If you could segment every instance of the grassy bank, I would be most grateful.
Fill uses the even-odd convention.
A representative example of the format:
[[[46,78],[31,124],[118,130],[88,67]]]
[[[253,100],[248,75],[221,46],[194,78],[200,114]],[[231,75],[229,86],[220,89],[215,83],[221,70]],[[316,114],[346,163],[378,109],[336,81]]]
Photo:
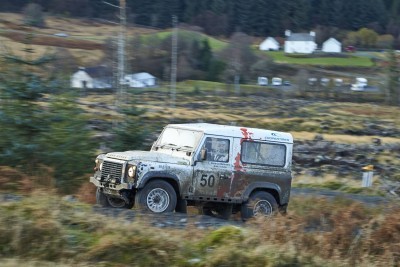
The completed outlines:
[[[105,217],[93,212],[91,206],[77,201],[52,197],[47,193],[38,193],[16,201],[4,202],[0,203],[0,245],[1,265],[11,266],[39,264],[43,266],[54,264],[68,266],[265,266],[398,266],[400,259],[397,254],[400,249],[400,211],[398,206],[382,208],[368,208],[360,204],[339,199],[330,202],[323,199],[307,198],[294,198],[291,203],[288,216],[249,222],[239,227],[233,226],[225,226],[218,228],[200,229],[191,221],[183,229],[169,228],[156,228],[149,225],[146,216],[138,217],[133,222],[120,218]]]
[[[302,57],[294,57],[286,55],[283,51],[271,51],[266,53],[271,56],[272,56],[276,63],[292,64],[307,65],[330,66],[353,67],[370,67],[374,65],[370,58],[366,57],[351,56],[351,57],[311,57],[306,56]]]

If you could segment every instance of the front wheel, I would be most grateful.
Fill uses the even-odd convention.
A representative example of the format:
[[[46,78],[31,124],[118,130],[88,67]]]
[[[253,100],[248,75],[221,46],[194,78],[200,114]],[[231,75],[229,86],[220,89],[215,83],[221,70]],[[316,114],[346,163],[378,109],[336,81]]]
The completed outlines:
[[[177,202],[177,197],[176,193],[174,189],[168,182],[161,180],[155,180],[150,182],[142,189],[137,192],[135,200],[135,204],[137,204],[137,207],[141,209],[151,211],[156,213],[171,212],[176,208]]]
[[[100,189],[101,188],[97,188],[96,195],[96,203],[102,206],[103,207],[124,208],[128,208],[128,209],[132,208],[132,204],[128,203],[126,203],[123,199],[116,197],[107,195],[103,193]]]
[[[270,193],[263,191],[257,191],[251,195],[248,201],[242,204],[241,209],[241,215],[243,220],[246,220],[252,217],[256,217],[263,216],[268,217],[273,215],[278,209],[278,205],[276,200]]]

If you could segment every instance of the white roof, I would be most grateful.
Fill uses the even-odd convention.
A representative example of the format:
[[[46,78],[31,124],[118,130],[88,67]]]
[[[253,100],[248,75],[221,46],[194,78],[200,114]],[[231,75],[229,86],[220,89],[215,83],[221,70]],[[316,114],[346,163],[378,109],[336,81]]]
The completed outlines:
[[[191,130],[203,132],[206,134],[222,136],[226,136],[246,139],[253,140],[259,140],[276,142],[293,143],[293,138],[290,133],[268,130],[236,126],[220,125],[216,124],[202,123],[191,123],[187,124],[170,124],[166,127],[171,127]]]
[[[143,80],[152,79],[156,78],[152,75],[146,72],[142,72],[138,73],[127,75],[126,76],[136,80]]]
[[[324,42],[324,44],[327,43],[334,43],[338,45],[341,45],[341,43],[337,40],[336,39],[331,37],[332,38],[330,38]]]
[[[268,37],[262,42],[261,43],[261,44],[266,43],[268,41],[270,41],[277,45],[279,45],[278,41],[274,38],[272,37]]]
[[[366,83],[367,81],[367,79],[366,78],[358,77],[357,76],[356,81],[362,83],[362,82]]]

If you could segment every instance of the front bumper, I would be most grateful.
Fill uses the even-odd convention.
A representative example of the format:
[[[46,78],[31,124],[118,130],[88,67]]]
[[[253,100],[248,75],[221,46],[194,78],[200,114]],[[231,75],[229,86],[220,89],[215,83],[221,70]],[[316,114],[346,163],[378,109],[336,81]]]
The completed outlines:
[[[132,188],[129,183],[124,183],[114,184],[107,181],[100,181],[95,178],[97,177],[91,176],[90,178],[90,182],[94,184],[97,187],[102,188],[106,188],[117,191],[125,189],[130,189]]]

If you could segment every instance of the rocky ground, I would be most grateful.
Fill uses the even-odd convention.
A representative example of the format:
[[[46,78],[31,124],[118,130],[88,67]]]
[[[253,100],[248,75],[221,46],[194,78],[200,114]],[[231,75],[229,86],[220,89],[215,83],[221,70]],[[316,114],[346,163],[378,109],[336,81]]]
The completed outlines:
[[[294,132],[295,138],[293,161],[293,174],[298,177],[304,176],[311,177],[318,185],[327,175],[335,177],[336,182],[343,183],[342,179],[352,180],[361,185],[362,168],[369,165],[373,165],[374,177],[379,179],[378,186],[383,194],[400,195],[400,122],[398,118],[399,109],[395,107],[365,103],[340,102],[290,98],[261,95],[252,95],[240,97],[234,96],[177,94],[176,108],[172,111],[167,104],[169,94],[153,91],[140,94],[137,105],[146,110],[142,118],[159,131],[166,123],[209,122],[223,124],[232,124]],[[111,127],[110,114],[116,111],[110,94],[100,95],[92,93],[80,99],[79,103],[87,108],[86,110],[94,115],[89,121],[89,126],[95,134],[97,140],[102,144],[112,141],[112,137],[108,131]],[[148,141],[150,145],[159,133],[154,131],[153,139]],[[307,133],[306,137],[299,136],[295,133]],[[329,134],[338,137],[337,140],[329,138]],[[171,112],[178,114],[171,120]]]

